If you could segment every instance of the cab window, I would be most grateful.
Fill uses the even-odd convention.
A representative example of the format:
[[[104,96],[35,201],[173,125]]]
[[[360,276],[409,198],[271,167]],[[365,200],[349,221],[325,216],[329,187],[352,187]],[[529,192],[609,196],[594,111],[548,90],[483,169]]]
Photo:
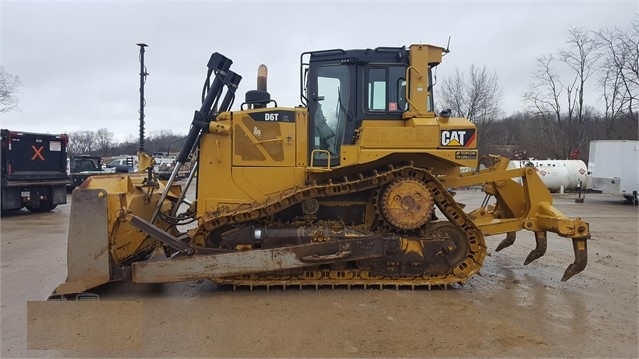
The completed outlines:
[[[405,100],[406,83],[405,76],[405,66],[377,66],[375,67],[369,67],[366,73],[366,89],[367,103],[366,110],[370,112],[385,113],[402,112],[407,110],[407,104]]]

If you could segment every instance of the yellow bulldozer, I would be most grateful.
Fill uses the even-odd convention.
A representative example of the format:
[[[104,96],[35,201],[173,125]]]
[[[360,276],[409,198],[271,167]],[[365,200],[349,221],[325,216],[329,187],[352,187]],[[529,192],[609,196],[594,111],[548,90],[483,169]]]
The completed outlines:
[[[241,77],[229,69],[233,61],[218,53],[211,54],[200,109],[196,111],[171,177],[165,182],[154,177],[149,160],[139,159],[139,173],[121,173],[90,178],[73,191],[68,240],[68,278],[53,291],[52,298],[81,293],[109,282],[158,283],[207,279],[223,285],[258,287],[386,286],[431,287],[465,282],[480,270],[487,254],[485,236],[506,234],[497,251],[513,244],[517,230],[533,231],[537,245],[526,258],[525,265],[544,255],[549,231],[572,240],[576,260],[565,271],[562,282],[586,268],[589,225],[581,220],[567,218],[552,205],[552,198],[533,168],[507,169],[508,158],[478,154],[476,126],[468,119],[452,117],[450,111],[434,112],[432,72],[448,50],[437,46],[418,44],[407,47],[381,47],[373,49],[311,51],[300,56],[300,106],[280,108],[267,91],[267,67],[259,67],[256,90],[247,91],[239,110],[230,111]],[[454,188],[479,185],[487,196],[479,209],[467,210],[454,199]],[[191,172],[182,185],[175,184],[177,173],[185,163],[191,163]]]

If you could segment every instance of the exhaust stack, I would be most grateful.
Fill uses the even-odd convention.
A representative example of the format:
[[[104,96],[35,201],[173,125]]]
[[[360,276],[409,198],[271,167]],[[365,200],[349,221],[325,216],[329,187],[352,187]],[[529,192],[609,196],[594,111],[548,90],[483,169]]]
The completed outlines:
[[[245,103],[253,108],[265,108],[268,103],[272,101],[270,95],[267,91],[267,81],[268,71],[267,66],[263,64],[258,67],[257,82],[257,89],[248,91],[245,96]],[[277,107],[277,104],[274,105]]]

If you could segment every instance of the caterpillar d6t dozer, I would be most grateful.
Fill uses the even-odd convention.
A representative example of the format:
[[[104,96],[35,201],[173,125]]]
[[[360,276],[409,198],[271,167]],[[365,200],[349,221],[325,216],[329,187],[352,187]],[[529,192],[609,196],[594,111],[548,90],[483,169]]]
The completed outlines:
[[[155,180],[150,171],[91,178],[73,192],[68,244],[68,278],[55,289],[53,296],[81,293],[111,281],[158,283],[204,279],[235,286],[314,286],[439,286],[465,282],[480,270],[487,253],[485,236],[507,234],[496,250],[513,245],[517,230],[532,230],[537,243],[524,264],[544,256],[548,231],[573,240],[575,260],[563,274],[562,282],[585,269],[590,226],[579,219],[569,219],[552,206],[552,198],[533,168],[507,169],[507,158],[478,155],[476,126],[467,119],[450,117],[450,111],[434,113],[431,71],[440,64],[445,48],[420,44],[407,47],[385,47],[361,50],[328,50],[302,53],[300,60],[300,107],[279,107],[266,90],[266,66],[258,68],[257,89],[247,92],[239,110],[230,111],[241,77],[230,70],[231,60],[216,52],[210,57],[200,110],[196,111],[173,173],[167,182]],[[479,209],[467,210],[455,200],[451,189],[480,184],[487,197]],[[190,175],[181,186],[173,184],[179,169],[192,159]],[[196,185],[192,198],[186,195],[190,184]]]

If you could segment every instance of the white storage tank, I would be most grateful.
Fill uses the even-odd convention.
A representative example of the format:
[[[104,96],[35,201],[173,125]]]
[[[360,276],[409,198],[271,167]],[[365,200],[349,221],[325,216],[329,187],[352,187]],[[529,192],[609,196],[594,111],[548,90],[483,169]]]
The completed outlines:
[[[579,187],[585,187],[587,175],[587,166],[582,160],[542,160],[530,159],[528,160],[511,160],[508,168],[519,168],[527,166],[535,167],[538,174],[547,188],[551,191],[571,190],[575,190]],[[521,184],[521,179],[517,177],[516,181]]]

